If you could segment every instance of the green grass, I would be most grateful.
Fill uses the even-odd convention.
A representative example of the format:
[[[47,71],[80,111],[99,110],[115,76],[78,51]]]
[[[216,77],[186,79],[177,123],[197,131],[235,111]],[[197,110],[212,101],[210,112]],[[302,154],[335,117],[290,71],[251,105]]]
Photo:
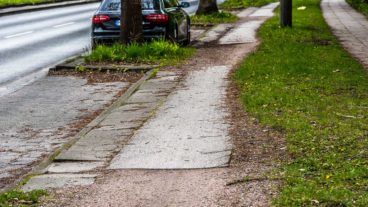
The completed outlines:
[[[226,12],[222,11],[222,12],[210,14],[208,15],[196,15],[191,17],[191,20],[192,24],[206,24],[204,25],[211,24],[230,23],[235,22],[239,19],[237,16],[229,12]]]
[[[280,29],[278,15],[268,21],[260,28],[259,35],[262,39],[262,43],[257,51],[246,59],[237,71],[234,78],[241,88],[241,99],[247,112],[258,119],[262,124],[270,126],[284,133],[287,144],[287,149],[290,155],[290,160],[285,161],[280,171],[284,182],[279,195],[274,201],[275,206],[368,206],[368,78],[367,71],[342,48],[332,34],[324,21],[320,11],[319,0],[293,0],[293,28]],[[300,11],[295,9],[301,6],[307,6],[306,10]]]
[[[1,207],[20,206],[36,206],[38,203],[40,197],[47,195],[47,194],[45,190],[36,190],[25,193],[25,192],[18,190],[14,190],[3,193],[0,194],[0,205]]]
[[[368,0],[347,0],[347,1],[351,6],[365,15],[368,16]]]
[[[19,5],[24,5],[37,4],[45,2],[56,2],[52,0],[0,0],[0,7],[10,6]]]
[[[134,43],[127,45],[118,44],[114,44],[110,46],[103,45],[99,45],[93,50],[91,54],[85,57],[86,63],[101,62],[115,62],[138,63],[146,63],[151,64],[170,65],[175,64],[191,56],[194,52],[194,48],[180,47],[179,45],[169,42],[161,40],[155,40],[148,43],[137,44],[139,43]]]
[[[277,1],[275,0],[227,0],[219,6],[221,7],[219,8],[226,9],[238,9],[245,8],[253,6],[254,7],[260,7],[265,5]]]

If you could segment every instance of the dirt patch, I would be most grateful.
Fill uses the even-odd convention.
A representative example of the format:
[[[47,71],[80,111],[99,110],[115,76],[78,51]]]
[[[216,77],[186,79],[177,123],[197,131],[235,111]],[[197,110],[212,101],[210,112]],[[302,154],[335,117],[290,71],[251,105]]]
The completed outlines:
[[[51,76],[73,76],[82,78],[87,79],[89,85],[90,84],[96,83],[115,82],[128,82],[133,83],[139,80],[144,74],[145,73],[135,72],[129,72],[111,71],[105,72],[93,71],[89,71],[81,72],[73,70],[60,70],[56,71],[50,71],[48,75]]]

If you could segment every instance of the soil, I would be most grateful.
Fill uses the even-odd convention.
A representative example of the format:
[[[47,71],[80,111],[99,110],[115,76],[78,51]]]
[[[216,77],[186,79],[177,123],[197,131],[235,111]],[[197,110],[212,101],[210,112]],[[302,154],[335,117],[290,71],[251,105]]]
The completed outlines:
[[[49,197],[45,198],[41,206],[269,206],[272,198],[275,194],[280,183],[276,175],[271,172],[278,167],[279,161],[285,157],[283,135],[273,130],[259,125],[256,120],[247,114],[239,100],[239,90],[232,78],[233,72],[229,74],[229,85],[227,89],[227,97],[223,105],[228,109],[229,113],[227,120],[231,126],[230,133],[234,147],[230,167],[222,168],[187,170],[109,170],[99,171],[100,175],[94,185],[51,190]],[[182,79],[189,72],[216,65],[230,65],[235,70],[244,57],[256,49],[257,43],[234,45],[211,47],[200,47],[194,57],[182,65],[167,67],[163,70],[180,72]]]
[[[91,71],[81,72],[73,70],[69,70],[65,69],[66,70],[50,71],[48,75],[51,76],[72,76],[79,77],[85,79],[87,79],[89,85],[90,84],[98,83],[113,82],[128,82],[133,83],[139,80],[144,74],[141,72],[127,72],[111,71],[107,72]]]

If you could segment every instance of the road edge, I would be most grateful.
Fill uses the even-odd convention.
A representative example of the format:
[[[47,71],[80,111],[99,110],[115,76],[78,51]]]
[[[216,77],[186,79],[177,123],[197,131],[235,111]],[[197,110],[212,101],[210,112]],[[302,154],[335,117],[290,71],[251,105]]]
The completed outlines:
[[[100,0],[79,0],[77,1],[68,1],[53,3],[47,3],[36,5],[21,6],[7,7],[0,9],[0,17],[4,16],[17,14],[35,11],[45,10],[48,9],[65,7],[79,5],[93,3],[100,2]]]

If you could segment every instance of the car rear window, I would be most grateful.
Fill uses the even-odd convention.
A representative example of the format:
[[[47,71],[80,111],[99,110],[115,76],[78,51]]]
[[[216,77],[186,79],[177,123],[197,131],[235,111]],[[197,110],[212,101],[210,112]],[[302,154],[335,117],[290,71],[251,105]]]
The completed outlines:
[[[121,0],[104,0],[101,7],[101,11],[120,11],[120,6]],[[159,9],[159,0],[141,0],[142,8],[142,10],[146,10]]]

